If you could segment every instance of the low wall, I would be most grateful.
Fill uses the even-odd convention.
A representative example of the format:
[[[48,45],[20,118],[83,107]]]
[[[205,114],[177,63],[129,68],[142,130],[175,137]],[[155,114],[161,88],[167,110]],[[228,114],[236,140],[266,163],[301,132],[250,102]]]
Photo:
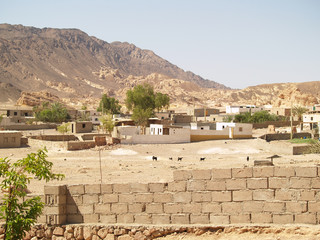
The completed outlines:
[[[67,142],[67,150],[80,150],[94,148],[96,146],[96,142],[94,141],[71,141]]]
[[[190,134],[188,134],[182,135],[178,134],[176,135],[137,135],[129,136],[131,137],[125,139],[121,139],[121,143],[124,144],[166,144],[185,143],[189,143],[190,141]]]
[[[289,140],[291,136],[291,134],[289,133],[278,133],[280,134],[274,133],[276,134],[266,134],[260,137],[261,138],[269,142],[270,141],[285,140]],[[293,134],[293,138],[311,138],[311,134],[310,133],[302,132],[300,133],[295,133]]]
[[[213,225],[244,224],[250,223],[255,224],[316,224],[320,223],[320,201],[318,195],[320,188],[320,167],[276,167],[257,167],[202,170],[178,170],[173,173],[174,182],[164,183],[135,183],[113,184],[96,184],[57,186],[45,186],[45,193],[46,204],[45,209],[47,223],[54,224],[92,223],[115,224],[151,224],[155,225],[172,224],[188,225],[192,224]]]
[[[41,124],[37,125],[33,124],[18,124],[14,125],[0,126],[2,127],[6,130],[31,130],[48,129],[55,129],[57,126],[57,124]]]
[[[28,144],[31,146],[35,146],[41,148],[45,147],[49,150],[50,149],[67,149],[67,141],[49,141],[41,140],[30,138],[28,138]]]
[[[101,134],[94,133],[90,134],[82,134],[81,136],[83,140],[94,140],[94,137],[106,137],[109,135],[105,134]]]
[[[291,122],[289,121],[266,121],[268,122],[260,123],[253,123],[253,128],[257,129],[258,128],[266,128],[270,125],[274,125],[276,127],[286,127],[291,126]],[[301,122],[297,121],[293,121],[293,126],[295,126],[299,124]]]
[[[30,136],[29,138],[33,139],[49,141],[74,141],[79,139],[74,135],[39,135],[37,136]]]

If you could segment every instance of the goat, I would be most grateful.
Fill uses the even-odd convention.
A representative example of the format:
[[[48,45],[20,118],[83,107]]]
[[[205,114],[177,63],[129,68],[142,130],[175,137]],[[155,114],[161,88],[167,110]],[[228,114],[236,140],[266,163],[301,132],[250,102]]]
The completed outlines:
[[[200,157],[200,161],[203,161],[207,158],[204,157]]]
[[[157,157],[156,156],[152,156],[152,160],[155,161],[157,161]]]
[[[247,161],[249,161],[249,156],[247,156]]]
[[[182,161],[183,157],[178,157],[178,161]]]
[[[169,160],[173,160],[173,158],[171,157],[169,157]]]

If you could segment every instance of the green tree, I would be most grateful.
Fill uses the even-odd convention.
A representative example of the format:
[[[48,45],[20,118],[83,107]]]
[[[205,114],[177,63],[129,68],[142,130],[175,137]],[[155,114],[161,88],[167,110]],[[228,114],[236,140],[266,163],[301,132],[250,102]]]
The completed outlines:
[[[52,163],[46,160],[47,156],[45,148],[39,150],[35,153],[28,154],[27,157],[13,162],[7,158],[0,158],[0,176],[2,180],[0,184],[1,189],[4,193],[3,202],[0,209],[0,219],[5,220],[5,225],[4,227],[5,231],[3,240],[11,240],[22,239],[24,235],[24,231],[29,231],[32,225],[36,222],[37,218],[41,215],[44,205],[39,196],[25,199],[27,186],[30,182],[31,179],[35,178],[39,180],[44,180],[47,182],[51,180],[60,180],[64,178],[64,175],[60,174],[56,174],[52,172]]]
[[[241,113],[234,116],[234,121],[236,122],[243,123],[247,123],[251,122],[251,113],[249,112],[244,112],[246,113]]]
[[[70,126],[72,124],[68,123],[64,123],[57,127],[57,131],[63,134],[64,135],[70,131],[71,131]],[[64,139],[64,136],[63,137]]]
[[[155,96],[155,106],[158,112],[163,108],[168,109],[170,104],[170,99],[168,95],[166,94],[164,94],[157,92]]]
[[[281,118],[273,114],[271,114],[267,111],[258,111],[251,115],[251,113],[249,112],[247,112],[235,115],[235,119],[234,117],[235,122],[246,123],[262,123],[268,121],[277,121]]]
[[[119,103],[119,101],[114,98],[110,97],[109,97],[105,94],[103,94],[99,104],[99,106],[97,109],[98,112],[100,112],[114,114],[119,114],[120,112],[121,106]]]
[[[107,114],[109,115],[105,115],[99,118],[100,122],[101,121],[103,129],[107,132],[110,136],[115,126],[115,123],[114,122],[111,114]]]
[[[137,107],[144,110],[151,109],[152,113],[155,108],[155,94],[152,86],[148,84],[143,84],[145,85],[139,85],[135,86],[132,90],[128,90],[126,94],[126,105],[128,109],[128,110],[132,110]]]
[[[142,127],[143,128],[141,130],[143,135],[145,132],[145,130],[148,124],[148,119],[153,116],[153,111],[151,108],[143,109],[139,107],[135,107],[133,110],[132,119],[137,125]]]
[[[308,109],[304,107],[300,106],[294,106],[292,109],[292,114],[295,116],[297,116],[299,121],[302,121],[302,115],[307,112],[308,112]]]
[[[64,107],[59,103],[52,103],[50,106],[48,102],[44,102],[46,103],[42,103],[40,106],[34,107],[33,112],[34,110],[36,120],[46,122],[55,122],[60,123],[68,120],[70,117],[68,113],[66,108]]]

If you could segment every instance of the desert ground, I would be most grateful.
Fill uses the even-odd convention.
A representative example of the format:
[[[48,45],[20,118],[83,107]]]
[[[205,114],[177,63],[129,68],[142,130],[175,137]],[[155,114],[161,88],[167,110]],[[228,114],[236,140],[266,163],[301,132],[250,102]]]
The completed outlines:
[[[65,180],[50,182],[49,184],[55,185],[60,184],[106,183],[147,182],[167,182],[173,180],[173,171],[180,169],[188,170],[193,169],[230,168],[249,166],[254,166],[254,160],[264,160],[275,153],[261,148],[257,143],[258,139],[248,139],[244,140],[218,140],[181,144],[152,144],[130,145],[119,145],[111,147],[100,148],[101,163],[102,175],[100,175],[100,165],[99,148],[77,151],[69,151],[62,149],[48,149],[48,160],[53,161],[53,172],[65,174]],[[192,239],[206,240],[210,239],[219,240],[233,239],[242,240],[260,239],[264,240],[279,239],[289,240],[290,239],[320,239],[320,228],[317,226],[292,226],[273,226],[270,228],[255,230],[251,227],[237,228],[229,231],[219,232],[208,232],[199,236],[192,234],[178,234],[168,236],[160,239],[174,240],[179,239],[191,240]],[[281,155],[281,157],[274,160],[274,164],[279,166],[302,165],[316,165],[320,164],[320,155],[314,154],[306,155]],[[38,147],[32,146],[16,149],[0,149],[0,157],[7,157],[13,160],[19,159],[24,157],[29,153],[37,151]],[[42,194],[44,183],[36,180],[32,180],[29,190],[34,194]],[[255,130],[254,135],[256,137],[265,133],[265,129]],[[152,156],[157,156],[157,161],[152,161]],[[200,161],[200,157],[205,157],[205,161]],[[178,157],[182,157],[182,161],[177,161]],[[37,134],[35,131],[27,134]],[[249,161],[246,160],[249,155]]]

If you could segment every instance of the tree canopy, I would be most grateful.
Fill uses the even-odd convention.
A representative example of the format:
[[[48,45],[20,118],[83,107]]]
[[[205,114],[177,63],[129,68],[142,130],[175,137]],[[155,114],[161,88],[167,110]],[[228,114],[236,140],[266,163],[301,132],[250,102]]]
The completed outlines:
[[[66,121],[71,118],[70,117],[69,113],[68,115],[67,109],[57,102],[50,105],[48,102],[44,102],[39,106],[33,108],[35,115],[36,120],[46,122],[55,122],[60,123]]]
[[[259,111],[252,114],[249,112],[242,113],[235,115],[234,120],[235,122],[246,123],[260,123],[268,121],[277,121],[281,120],[281,117],[277,116],[278,115],[271,114],[267,111]]]
[[[158,112],[160,112],[161,109],[164,108],[168,109],[169,108],[170,100],[169,96],[167,94],[163,94],[159,92],[157,92],[155,96],[155,106]]]
[[[299,121],[302,121],[302,115],[308,111],[308,109],[304,107],[300,106],[294,106],[292,109],[292,114],[295,116],[297,116]]]
[[[99,106],[97,109],[98,112],[100,112],[112,114],[119,114],[120,112],[121,106],[119,103],[119,101],[112,97],[109,97],[105,94],[103,94],[99,104]]]

